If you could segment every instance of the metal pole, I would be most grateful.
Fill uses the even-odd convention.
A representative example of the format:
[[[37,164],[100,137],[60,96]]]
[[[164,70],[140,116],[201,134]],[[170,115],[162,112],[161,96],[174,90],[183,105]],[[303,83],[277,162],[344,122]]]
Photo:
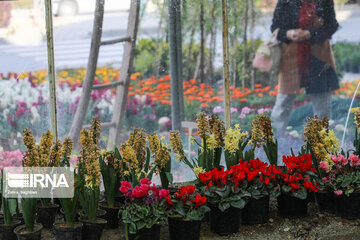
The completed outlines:
[[[56,96],[56,89],[55,68],[54,53],[53,34],[52,11],[52,5],[51,0],[45,0],[46,23],[47,46],[48,58],[48,75],[49,81],[50,99],[51,119],[51,123],[52,133],[53,133],[55,137],[55,141],[59,140],[58,139],[57,124],[57,119]]]
[[[228,38],[228,22],[227,9],[227,5],[226,0],[222,0],[222,8],[223,28],[223,59],[224,69],[223,73],[224,81],[225,104],[225,126],[227,130],[231,125],[230,104],[230,97],[229,76],[229,59]]]
[[[183,62],[182,45],[182,27],[181,0],[176,0],[176,38],[177,58],[177,74],[178,92],[178,96],[180,117],[180,121],[183,121],[185,118],[184,108],[183,79],[183,65],[182,60]]]

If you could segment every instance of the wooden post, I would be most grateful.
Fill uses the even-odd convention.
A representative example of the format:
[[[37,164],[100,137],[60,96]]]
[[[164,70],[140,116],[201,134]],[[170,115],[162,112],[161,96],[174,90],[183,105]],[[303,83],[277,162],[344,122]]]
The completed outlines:
[[[73,120],[69,135],[76,144],[78,141],[80,132],[83,126],[84,121],[87,111],[88,107],[93,86],[94,79],[97,66],[100,45],[101,41],[103,20],[104,10],[104,0],[96,0],[96,6],[94,16],[93,32],[92,33],[91,46],[86,73],[84,81],[82,95]]]
[[[242,68],[242,88],[244,89],[246,86],[246,71],[247,55],[247,51],[246,53],[247,47],[247,39],[248,21],[248,0],[244,0],[243,13],[243,45]]]
[[[56,96],[56,86],[54,58],[54,53],[53,34],[52,11],[52,7],[51,0],[47,0],[45,1],[46,23],[47,46],[48,60],[48,74],[49,82],[50,98],[51,120],[51,125],[52,133],[53,133],[55,137],[55,141],[59,140],[58,139],[57,124],[57,119]]]
[[[204,29],[204,0],[201,0],[200,11],[200,32],[201,36],[200,37],[200,77],[201,83],[205,83],[205,74],[204,69],[205,63],[205,55],[204,57],[205,51],[205,36]]]
[[[225,126],[227,130],[231,125],[230,103],[230,97],[229,76],[229,59],[228,38],[228,22],[227,9],[227,5],[226,0],[222,0],[222,4],[223,32],[223,58],[224,70],[223,75],[224,79],[224,83],[225,105]]]

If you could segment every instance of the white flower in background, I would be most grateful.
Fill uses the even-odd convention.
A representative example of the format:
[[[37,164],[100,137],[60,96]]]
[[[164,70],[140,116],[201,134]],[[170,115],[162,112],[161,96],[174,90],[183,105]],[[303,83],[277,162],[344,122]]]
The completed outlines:
[[[8,116],[8,115],[10,112],[11,111],[7,108],[6,107],[3,111],[3,116],[6,120]]]
[[[22,138],[23,137],[22,134],[23,133],[17,132],[17,136],[18,138]]]
[[[170,118],[165,116],[163,117],[161,117],[158,121],[159,126],[163,127],[167,124],[166,123],[170,121]]]
[[[333,120],[329,120],[329,126],[332,127],[335,123],[335,121]]]
[[[30,109],[30,111],[32,115],[31,123],[33,124],[37,122],[40,122],[40,118],[41,119],[39,114],[36,108],[37,107],[32,106]]]
[[[300,136],[298,132],[299,131],[293,130],[289,132],[289,135],[294,138],[299,138]]]
[[[291,126],[287,126],[286,130],[289,131],[293,129],[293,127]]]
[[[334,131],[338,131],[342,132],[346,129],[345,128],[343,124],[340,124],[336,125],[334,129],[336,130]]]

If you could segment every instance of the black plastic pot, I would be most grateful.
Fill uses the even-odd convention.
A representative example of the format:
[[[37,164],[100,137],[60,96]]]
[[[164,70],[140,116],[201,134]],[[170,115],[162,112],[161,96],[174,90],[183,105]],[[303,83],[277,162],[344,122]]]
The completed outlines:
[[[199,240],[200,238],[200,233],[201,221],[184,221],[183,219],[175,218],[168,218],[170,240]]]
[[[12,224],[8,225],[6,225],[3,218],[1,218],[0,221],[0,239],[3,240],[17,240],[17,237],[15,233],[14,234],[14,229],[21,224],[21,221],[19,220],[12,219]]]
[[[324,212],[335,213],[335,202],[334,193],[330,192],[317,192],[316,194],[315,192],[315,197],[316,203],[320,212]]]
[[[267,222],[269,218],[269,196],[265,196],[259,199],[251,198],[250,198],[248,202],[245,206],[242,212],[242,219],[244,223],[249,224],[263,224]]]
[[[21,225],[25,223],[24,221],[23,214],[21,213],[17,214],[16,213],[13,217],[14,220],[20,220],[21,221]]]
[[[55,239],[58,240],[82,240],[82,229],[83,223],[75,223],[73,227],[66,226],[66,224],[64,223],[56,223],[54,224],[55,234]]]
[[[107,221],[105,219],[99,218],[96,219],[96,222],[90,222],[86,219],[82,218],[80,221],[83,223],[82,232],[82,240],[100,240],[102,235],[103,230],[106,226],[107,225]]]
[[[58,211],[59,205],[54,204],[50,204],[47,206],[38,206],[36,212],[36,220],[37,222],[42,224],[45,229],[50,229],[52,228],[55,221],[55,218]]]
[[[124,195],[119,193],[116,197],[115,195],[115,201],[121,203],[121,204],[125,204],[125,201],[126,199]]]
[[[348,198],[347,196],[343,194],[340,196],[335,196],[335,214],[340,217],[347,219],[360,219],[360,192],[353,192]]]
[[[21,225],[17,227],[14,229],[14,233],[16,234],[18,240],[41,240],[41,234],[43,227],[43,225],[38,223],[34,225],[34,231],[32,232],[28,232],[26,231],[26,227],[25,225]]]
[[[131,240],[160,240],[160,234],[161,226],[159,225],[154,225],[154,226],[150,228],[146,228],[142,229],[135,234],[128,234],[128,239]]]
[[[106,214],[106,210],[102,209],[97,209],[96,217],[99,218],[106,219],[104,218]],[[79,215],[79,219],[84,218],[82,219],[86,219],[86,214],[84,212],[80,212]]]
[[[115,202],[115,206],[113,207],[109,207],[105,201],[104,203],[100,203],[99,206],[102,209],[106,211],[106,213],[102,218],[106,220],[107,220],[107,228],[112,229],[116,229],[119,225],[119,211],[123,206],[124,205],[117,202]]]
[[[280,217],[289,218],[298,218],[305,217],[307,214],[307,203],[308,203],[307,199],[303,200],[292,196],[288,194],[282,194],[277,198],[278,208],[278,213]]]
[[[228,235],[239,232],[238,231],[241,223],[241,209],[236,208],[232,207],[229,208],[223,212],[216,206],[218,205],[210,205],[211,210],[210,215],[210,227],[211,231],[220,235]]]

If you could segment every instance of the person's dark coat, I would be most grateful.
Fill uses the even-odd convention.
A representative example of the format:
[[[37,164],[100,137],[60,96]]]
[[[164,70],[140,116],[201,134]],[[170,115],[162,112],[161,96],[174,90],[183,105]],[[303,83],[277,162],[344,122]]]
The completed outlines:
[[[311,52],[310,59],[310,70],[309,68],[310,81],[305,81],[301,78],[301,87],[305,87],[307,93],[317,93],[328,92],[339,88],[338,78],[337,77],[334,64],[329,64],[330,61],[324,62],[323,59],[320,59]],[[285,48],[293,42],[288,40],[286,36],[287,31],[293,29],[298,29],[299,27],[298,21],[303,0],[279,0],[276,7],[271,28],[272,32],[279,28],[279,31],[277,36],[278,40],[285,44]],[[333,0],[317,0],[317,17],[323,20],[323,24],[319,27],[315,29],[310,29],[311,39],[309,40],[312,46],[318,46],[327,41],[328,41],[337,30],[339,25],[336,19]],[[288,81],[289,77],[285,79]]]

